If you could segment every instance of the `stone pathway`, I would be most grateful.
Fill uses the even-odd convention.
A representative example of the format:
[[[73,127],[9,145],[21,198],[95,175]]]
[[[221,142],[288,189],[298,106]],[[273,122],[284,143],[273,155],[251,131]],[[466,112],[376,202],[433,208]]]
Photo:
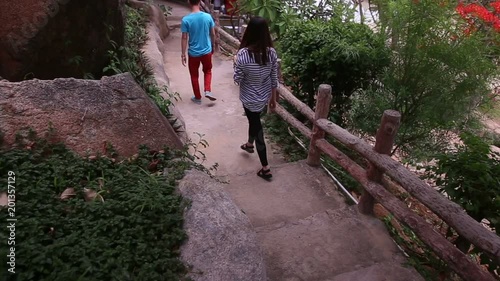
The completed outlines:
[[[246,141],[248,127],[238,95],[238,89],[232,81],[233,70],[231,58],[220,55],[215,56],[213,62],[213,92],[218,99],[215,103],[204,98],[202,105],[196,105],[190,101],[192,94],[188,69],[181,64],[180,39],[179,25],[181,17],[188,13],[189,9],[175,3],[163,2],[174,8],[168,24],[172,29],[166,44],[165,66],[172,90],[178,92],[182,99],[176,103],[185,120],[189,137],[196,142],[200,133],[210,146],[202,150],[206,156],[206,166],[219,165],[215,174],[229,183],[224,187],[238,207],[248,216],[253,226],[264,254],[269,280],[310,281],[402,281],[423,280],[414,269],[403,267],[405,259],[391,239],[382,222],[376,219],[359,214],[354,206],[347,205],[332,181],[322,170],[310,167],[303,161],[287,164],[274,145],[268,141],[269,160],[275,178],[269,183],[256,176],[260,164],[256,153],[248,154],[238,147]]]

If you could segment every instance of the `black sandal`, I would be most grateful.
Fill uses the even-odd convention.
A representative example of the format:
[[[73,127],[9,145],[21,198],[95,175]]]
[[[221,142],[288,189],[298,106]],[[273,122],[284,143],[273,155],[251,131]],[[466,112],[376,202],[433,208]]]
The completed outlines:
[[[272,175],[270,169],[266,170],[265,171],[262,167],[262,169],[258,171],[257,175],[262,178],[269,181],[272,177]]]
[[[246,144],[243,144],[239,147],[243,150],[247,151],[249,153],[254,153],[254,148],[253,146],[249,146],[245,143]]]

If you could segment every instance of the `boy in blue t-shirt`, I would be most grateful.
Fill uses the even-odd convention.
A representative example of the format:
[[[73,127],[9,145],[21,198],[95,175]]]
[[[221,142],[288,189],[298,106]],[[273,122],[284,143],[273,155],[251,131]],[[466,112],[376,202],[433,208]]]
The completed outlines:
[[[182,36],[181,43],[182,52],[181,57],[183,66],[186,66],[186,49],[188,49],[188,65],[194,96],[190,99],[197,104],[201,104],[201,96],[199,82],[199,67],[201,62],[204,78],[204,85],[205,97],[213,101],[216,99],[211,92],[212,64],[212,56],[214,48],[215,36],[214,28],[215,24],[210,14],[200,11],[200,0],[188,0],[191,6],[192,12],[182,18],[181,27]]]

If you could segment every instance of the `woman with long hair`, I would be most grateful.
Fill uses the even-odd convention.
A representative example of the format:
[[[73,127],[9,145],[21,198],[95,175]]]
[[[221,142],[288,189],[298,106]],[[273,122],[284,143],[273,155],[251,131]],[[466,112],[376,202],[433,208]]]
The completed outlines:
[[[272,111],[276,105],[276,90],[278,86],[277,69],[277,54],[273,47],[268,25],[266,20],[261,17],[253,17],[250,21],[243,36],[239,50],[235,56],[234,69],[234,82],[240,86],[240,101],[242,102],[249,124],[248,137],[248,141],[241,146],[242,149],[250,153],[254,153],[254,142],[262,167],[258,172],[257,175],[269,181],[272,176],[267,159],[267,155],[262,126],[260,118],[261,113],[268,104]]]

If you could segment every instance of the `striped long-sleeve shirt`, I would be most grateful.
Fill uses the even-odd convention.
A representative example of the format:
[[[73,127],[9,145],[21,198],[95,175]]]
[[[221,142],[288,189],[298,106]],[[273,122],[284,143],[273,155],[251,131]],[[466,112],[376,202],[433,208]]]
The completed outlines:
[[[268,61],[266,65],[261,65],[255,62],[255,60],[249,52],[247,48],[243,48],[238,51],[236,61],[234,65],[234,82],[240,86],[240,99],[244,107],[253,112],[261,112],[267,104],[271,96],[272,89],[278,87],[277,70],[277,55],[274,48],[268,48]]]

